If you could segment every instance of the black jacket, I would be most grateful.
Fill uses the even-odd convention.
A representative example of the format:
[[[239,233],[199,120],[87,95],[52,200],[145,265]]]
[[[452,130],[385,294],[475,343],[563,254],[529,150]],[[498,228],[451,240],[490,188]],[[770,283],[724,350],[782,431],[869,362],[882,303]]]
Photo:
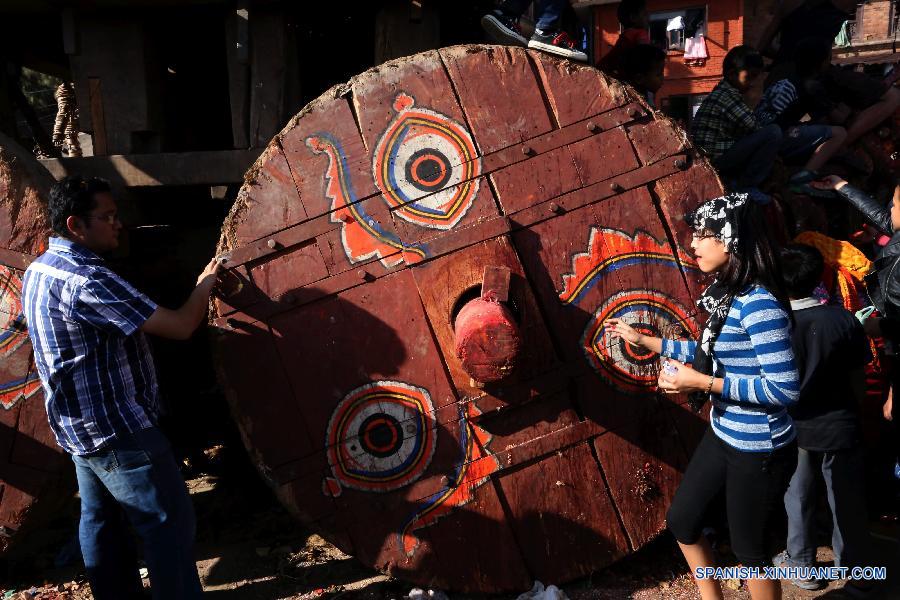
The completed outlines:
[[[890,206],[882,204],[857,188],[850,185],[846,185],[837,192],[865,216],[870,223],[884,234],[891,235],[890,241],[876,256],[873,270],[866,278],[868,292],[875,306],[885,318],[882,322],[882,330],[886,338],[894,344],[895,348],[899,349],[900,339],[900,231],[893,232]]]

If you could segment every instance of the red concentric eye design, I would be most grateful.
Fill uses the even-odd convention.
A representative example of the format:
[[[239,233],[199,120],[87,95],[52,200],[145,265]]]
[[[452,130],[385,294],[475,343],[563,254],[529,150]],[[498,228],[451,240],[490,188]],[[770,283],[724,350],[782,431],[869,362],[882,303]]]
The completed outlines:
[[[696,337],[696,326],[684,307],[676,300],[660,292],[652,290],[629,290],[613,295],[597,310],[585,329],[581,342],[585,357],[600,376],[616,388],[628,393],[645,393],[655,389],[659,370],[659,355],[644,348],[632,345],[617,337],[613,337],[605,326],[607,319],[614,317],[621,319],[643,334],[658,337],[669,331],[685,331]]]
[[[451,229],[463,218],[473,204],[478,190],[481,162],[471,136],[465,125],[447,115],[416,105],[413,97],[402,92],[395,97],[394,105],[397,115],[380,137],[373,153],[372,168],[375,182],[394,215],[416,225],[433,229]]]
[[[655,352],[649,350],[641,346],[637,346],[627,343],[622,340],[619,340],[623,354],[634,364],[641,364],[655,360],[659,357]],[[655,337],[659,337],[660,333],[656,326],[648,323],[635,323],[632,326],[636,331],[646,336]]]
[[[326,479],[323,490],[330,495],[339,495],[343,487],[375,492],[386,492],[409,484],[418,479],[428,467],[435,449],[436,435],[433,404],[426,389],[400,382],[392,381],[378,381],[357,388],[348,393],[335,408],[328,426],[326,439],[328,458],[333,476]]]

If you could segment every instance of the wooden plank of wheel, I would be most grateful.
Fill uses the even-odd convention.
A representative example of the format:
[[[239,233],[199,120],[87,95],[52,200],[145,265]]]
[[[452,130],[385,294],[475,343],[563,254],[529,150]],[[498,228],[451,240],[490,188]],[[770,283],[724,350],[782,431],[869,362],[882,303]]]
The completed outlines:
[[[10,139],[0,134],[0,557],[27,538],[28,532],[45,524],[62,501],[74,492],[71,464],[57,444],[48,424],[41,385],[34,367],[33,354],[21,306],[22,275],[30,262],[45,249],[50,229],[46,217],[46,198],[53,179],[36,160]]]
[[[282,502],[312,526],[367,564],[419,584],[454,590],[491,592],[525,590],[534,579],[559,583],[590,573],[641,547],[664,528],[664,515],[691,449],[679,431],[704,422],[677,399],[657,395],[658,357],[611,339],[604,320],[617,316],[649,333],[691,338],[698,330],[693,301],[699,286],[681,216],[705,197],[721,194],[719,181],[672,122],[655,113],[627,89],[590,68],[520,49],[462,45],[388,62],[326,92],[292,119],[251,170],[224,229],[219,249],[227,255],[225,283],[214,307],[221,380],[250,452]]]

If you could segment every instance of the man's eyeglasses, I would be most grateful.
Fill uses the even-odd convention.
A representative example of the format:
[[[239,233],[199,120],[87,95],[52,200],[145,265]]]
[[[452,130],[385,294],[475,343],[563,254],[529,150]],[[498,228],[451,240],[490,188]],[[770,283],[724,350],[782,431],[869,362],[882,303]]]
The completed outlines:
[[[87,219],[93,219],[106,222],[109,225],[113,225],[118,222],[121,223],[118,214],[108,214],[106,215],[87,215]]]

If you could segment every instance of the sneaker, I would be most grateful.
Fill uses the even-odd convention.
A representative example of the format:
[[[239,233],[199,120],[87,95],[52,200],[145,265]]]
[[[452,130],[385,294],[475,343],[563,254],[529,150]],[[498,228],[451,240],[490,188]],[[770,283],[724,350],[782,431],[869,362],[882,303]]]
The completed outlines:
[[[536,49],[574,60],[583,62],[587,62],[587,55],[583,52],[575,47],[576,44],[566,31],[554,32],[543,32],[536,29],[527,44],[528,48]]]
[[[496,42],[501,44],[521,46],[523,47],[527,45],[528,41],[523,34],[516,18],[508,15],[499,10],[496,10],[482,17],[481,22],[482,27],[491,39]]]
[[[810,578],[806,579],[792,579],[790,580],[793,585],[801,589],[813,591],[822,589],[826,587],[827,583],[821,579]],[[801,566],[794,563],[785,550],[780,553],[772,560],[775,567],[792,567]]]

